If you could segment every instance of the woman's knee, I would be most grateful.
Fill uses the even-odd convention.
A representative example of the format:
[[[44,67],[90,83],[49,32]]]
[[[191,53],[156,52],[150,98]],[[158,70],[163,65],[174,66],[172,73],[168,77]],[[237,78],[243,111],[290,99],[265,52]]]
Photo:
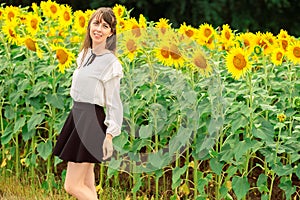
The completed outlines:
[[[64,186],[65,191],[70,194],[72,195],[76,195],[80,190],[80,186],[77,185],[73,183],[71,183],[67,181],[65,181]]]

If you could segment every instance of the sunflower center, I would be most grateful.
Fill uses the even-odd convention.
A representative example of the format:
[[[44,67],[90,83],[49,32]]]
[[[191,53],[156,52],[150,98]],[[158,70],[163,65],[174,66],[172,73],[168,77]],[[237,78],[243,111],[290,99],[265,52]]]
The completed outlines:
[[[191,30],[187,30],[186,32],[185,30],[185,33],[189,38],[193,36],[194,34],[195,33]]]
[[[9,17],[7,18],[11,21],[14,17],[16,15],[12,12],[9,12],[7,16]]]
[[[119,24],[122,29],[125,28],[125,22],[121,21]]]
[[[36,51],[36,46],[34,41],[30,38],[29,38],[25,40],[25,44],[28,49],[32,51]]]
[[[84,28],[85,24],[85,18],[82,16],[80,16],[79,19],[79,23],[80,27]]]
[[[51,12],[54,14],[56,14],[57,10],[57,7],[55,5],[51,5],[50,8]]]
[[[246,61],[243,55],[242,54],[238,54],[234,56],[233,60],[233,64],[236,69],[241,70],[246,67]]]
[[[162,34],[165,34],[167,29],[166,27],[161,27],[160,30]]]
[[[210,40],[207,41],[207,45],[208,43],[209,45],[213,43],[213,38],[212,37],[208,39]]]
[[[287,50],[288,43],[287,40],[282,40],[281,45],[282,43],[282,47],[286,52]]]
[[[141,36],[141,32],[139,26],[135,25],[133,25],[132,28],[132,32],[135,37],[140,37]]]
[[[165,47],[162,47],[160,51],[162,56],[166,59],[168,59],[170,55],[168,47],[164,46]]]
[[[229,31],[226,31],[225,33],[225,37],[228,41],[230,39],[231,35]]]
[[[16,38],[16,35],[13,30],[9,29],[9,35],[14,38]]]
[[[276,55],[276,60],[280,61],[282,59],[283,55],[281,52],[278,52]]]
[[[203,69],[203,70],[207,68],[207,64],[205,59],[202,55],[198,55],[198,56],[194,58],[194,64],[201,69]]]
[[[181,55],[179,51],[178,47],[174,46],[176,45],[171,45],[170,50],[170,57],[171,55],[172,59],[177,60],[181,57]]]
[[[123,11],[120,7],[117,12],[119,17],[120,16],[121,16],[123,12]]]
[[[36,19],[32,19],[30,22],[30,26],[34,29],[36,30],[37,28],[38,20]]]
[[[244,40],[244,45],[245,47],[249,47],[250,46],[250,42],[248,40]]]
[[[63,16],[65,20],[66,21],[70,21],[71,18],[69,12],[65,11]]]
[[[136,51],[137,47],[135,41],[131,39],[129,39],[126,44],[126,46],[129,52],[132,53],[135,51]]]
[[[300,47],[295,47],[293,50],[293,54],[296,58],[300,58]]]
[[[204,31],[204,35],[205,37],[209,37],[212,33],[213,32],[209,29],[205,29]]]
[[[62,49],[58,49],[56,52],[56,57],[62,65],[65,64],[68,59],[68,55],[67,52],[66,52]]]

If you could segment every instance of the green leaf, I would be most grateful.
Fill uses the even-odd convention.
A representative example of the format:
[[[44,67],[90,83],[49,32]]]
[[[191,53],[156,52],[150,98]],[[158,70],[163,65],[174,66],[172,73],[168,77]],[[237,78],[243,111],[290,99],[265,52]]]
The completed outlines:
[[[143,125],[140,127],[139,134],[140,138],[150,138],[152,135],[153,128],[152,125]]]
[[[8,143],[9,143],[13,136],[12,125],[13,124],[11,124],[7,126],[4,131],[3,135],[1,137],[1,144],[4,145]]]
[[[42,94],[42,91],[46,88],[48,87],[49,83],[46,81],[38,81],[32,88],[30,92],[29,98],[37,97],[38,95]]]
[[[267,186],[267,183],[268,177],[264,174],[263,173],[259,175],[256,185],[257,185],[258,189],[261,193],[264,192],[269,192],[269,190]]]
[[[41,142],[37,145],[37,149],[38,155],[42,157],[45,160],[47,160],[48,156],[52,153],[52,142],[49,140],[46,141],[48,142]]]
[[[295,173],[298,178],[300,179],[300,167],[299,164],[295,170]]]
[[[138,174],[134,174],[134,187],[132,188],[132,192],[136,193],[138,190],[139,192],[139,190],[142,185],[142,179],[140,175],[138,177]]]
[[[181,175],[186,171],[187,167],[187,165],[183,166],[182,168],[178,167],[173,168],[172,173],[172,189],[174,189],[180,185],[181,183]]]
[[[123,132],[121,134],[113,138],[113,143],[114,147],[116,150],[117,151],[122,152],[120,153],[124,152],[124,148],[125,144],[128,142],[128,135]]]
[[[32,138],[35,134],[36,131],[34,129],[30,130],[28,130],[27,126],[24,126],[22,130],[22,137],[25,142]]]
[[[113,158],[109,161],[109,165],[107,170],[107,174],[108,178],[110,178],[114,175],[117,175],[121,164],[121,160],[116,160]]]
[[[279,188],[283,190],[285,194],[286,198],[287,199],[291,199],[292,193],[293,195],[296,191],[296,186],[293,186],[293,184],[291,180],[290,181],[289,177],[281,177],[280,181]]]
[[[25,125],[26,119],[25,117],[20,117],[20,119],[19,117],[15,123],[14,129],[13,132],[16,133],[18,131]]]
[[[232,183],[232,188],[237,197],[237,199],[242,199],[248,192],[250,188],[250,185],[247,179],[247,177],[241,177],[235,176],[234,178],[233,176]]]
[[[224,164],[220,162],[217,158],[214,158],[210,159],[209,163],[212,170],[212,171],[218,175],[221,175],[222,169],[224,165]]]
[[[5,110],[4,114],[5,118],[10,119],[10,120],[14,118],[15,116],[15,112],[13,108],[14,107],[7,105],[9,106],[5,106],[4,109]]]
[[[292,174],[293,173],[293,169],[291,165],[290,164],[286,165],[278,164],[279,165],[275,165],[274,169],[273,169],[275,173],[279,176],[283,176]]]
[[[153,167],[158,168],[156,169],[161,169],[169,162],[171,158],[170,158],[168,153],[163,154],[163,151],[161,150],[157,151],[159,152],[149,154],[149,161]]]
[[[248,123],[248,119],[243,115],[238,115],[241,117],[238,117],[232,120],[231,125],[232,125],[231,127],[231,131],[234,132],[240,128],[245,127]]]
[[[248,150],[253,146],[254,146],[255,142],[256,141],[251,141],[250,138],[246,138],[245,140],[239,142],[235,148],[234,149],[234,153],[237,163],[243,155],[245,155]]]
[[[61,96],[57,94],[50,94],[46,95],[46,101],[51,105],[56,108],[61,109],[65,108],[64,107],[64,105],[63,101],[64,103],[62,96]]]
[[[253,127],[253,136],[254,136],[263,140],[264,141],[273,141],[274,132],[274,128],[272,124],[270,122],[263,119],[261,119],[257,121]]]
[[[27,125],[29,131],[35,129],[35,126],[39,124],[44,120],[45,116],[44,114],[37,114],[33,113],[30,119],[28,120]]]

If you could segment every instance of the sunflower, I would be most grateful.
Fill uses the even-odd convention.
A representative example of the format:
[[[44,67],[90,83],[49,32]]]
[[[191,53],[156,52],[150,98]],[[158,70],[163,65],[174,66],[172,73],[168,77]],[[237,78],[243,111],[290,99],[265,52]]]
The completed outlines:
[[[10,44],[14,44],[19,45],[20,43],[20,37],[17,32],[16,29],[18,25],[15,21],[6,21],[6,25],[5,23],[2,27],[2,31],[5,35],[7,39]]]
[[[196,34],[196,29],[194,28],[190,25],[186,25],[185,21],[182,25],[181,23],[180,29],[179,27],[178,32],[182,34],[183,35],[185,36],[183,37],[187,37],[191,39],[194,39]]]
[[[253,50],[255,46],[255,43],[256,45],[254,38],[255,40],[255,35],[251,32],[247,32],[245,33],[240,33],[240,34],[236,36],[235,41],[238,42],[238,46],[242,48],[248,52],[249,53],[251,53]]]
[[[277,36],[277,43],[279,44],[280,48],[282,48],[286,53],[287,51],[287,49],[290,42],[290,38],[291,38],[289,34],[285,30],[281,29],[279,34]]]
[[[120,18],[117,22],[116,30],[117,28],[116,32],[119,33],[121,33],[126,30],[126,27],[128,27],[127,22],[128,21],[123,18]]]
[[[83,11],[79,10],[74,12],[74,22],[73,29],[76,33],[83,34],[87,31],[86,30],[88,22],[86,14]]]
[[[28,32],[32,35],[35,35],[39,30],[39,25],[41,22],[42,21],[40,17],[36,14],[28,13],[28,15],[26,17],[26,28]]]
[[[271,54],[273,49],[274,49],[274,46],[276,39],[273,34],[269,32],[265,33],[257,32],[255,35],[255,41],[256,45],[260,46],[263,50],[263,52],[266,56],[267,55]]]
[[[121,17],[122,18],[125,16],[126,10],[125,6],[124,6],[117,4],[113,7],[113,11],[118,21]]]
[[[205,23],[201,25],[200,26],[197,32],[196,36],[196,40],[200,45],[204,45],[211,49],[213,49],[215,48],[214,39],[215,34],[216,36],[216,32],[213,28],[212,25],[210,25],[206,23]]]
[[[1,21],[4,15],[4,10],[1,6],[0,9],[0,19]]]
[[[279,113],[278,115],[277,113],[277,118],[279,122],[284,122],[286,118],[286,115],[283,113]]]
[[[61,5],[60,7],[59,22],[60,26],[65,27],[69,26],[72,22],[72,10],[70,6],[66,5]]]
[[[138,51],[140,48],[140,40],[134,37],[130,31],[126,31],[119,35],[121,43],[120,41],[120,44],[121,54],[125,55],[132,61],[136,55]]]
[[[289,45],[288,48],[287,55],[288,59],[294,63],[295,64],[300,64],[300,41],[295,41],[295,42]]]
[[[184,59],[181,50],[180,52],[179,44],[177,43],[171,43],[169,46],[170,62],[171,62],[173,66],[174,64],[175,68],[178,68],[183,67],[184,63]]]
[[[263,34],[262,44],[265,43],[263,46],[264,50],[264,53],[267,54],[271,54],[274,48],[274,46],[276,43],[276,38],[272,33],[268,32],[267,32]]]
[[[226,65],[228,70],[232,75],[235,79],[238,79],[248,71],[251,69],[251,65],[248,58],[248,54],[241,48],[232,48],[228,53],[226,57]]]
[[[164,41],[159,42],[157,48],[154,50],[155,52],[156,57],[160,63],[161,62],[163,65],[168,66],[172,66],[172,62],[170,58],[171,56],[169,43],[167,41],[163,40]]]
[[[283,38],[288,39],[290,36],[286,30],[281,29],[278,35],[276,36],[280,39]]]
[[[41,49],[39,47],[36,41],[36,39],[34,39],[29,36],[28,36],[23,39],[23,43],[26,47],[28,49],[31,51],[32,51],[36,52],[38,57],[41,58],[43,57],[42,53],[43,53]]]
[[[146,31],[145,26],[145,24],[140,24],[135,18],[131,18],[127,21],[126,25],[125,30],[129,30],[133,33],[132,34],[135,38],[139,38],[143,36],[144,35]]]
[[[164,18],[160,18],[158,22],[155,23],[155,28],[159,29],[159,33],[163,35],[165,34],[167,30],[171,28],[171,25],[169,24],[169,20]]]
[[[4,15],[4,19],[7,21],[16,21],[18,17],[20,14],[20,8],[13,6],[8,6],[6,7],[5,7],[3,15]]]
[[[39,8],[36,3],[32,3],[31,7],[34,13],[37,14],[39,13]]]
[[[70,66],[74,60],[75,57],[73,53],[68,50],[64,47],[60,46],[56,46],[52,45],[52,50],[56,52],[56,57],[59,63],[58,66],[60,72],[63,73],[65,72],[65,68],[71,67]]]
[[[221,43],[222,43],[222,45],[223,49],[228,50],[233,46],[234,46],[234,38],[235,36],[233,32],[229,26],[228,24],[224,24],[222,27],[221,33],[219,38]]]
[[[95,11],[95,10],[88,9],[85,11],[86,19],[89,20],[92,15]]]
[[[40,6],[43,12],[44,16],[48,17],[52,19],[57,19],[59,16],[60,12],[60,8],[59,4],[55,3],[57,2],[53,2],[50,0],[46,1],[48,2],[42,1],[41,2]]]
[[[280,48],[275,48],[277,49],[274,49],[271,55],[271,59],[272,63],[276,65],[280,65],[282,64],[285,53],[284,50]]]
[[[201,73],[203,76],[207,77],[211,74],[212,70],[212,69],[209,63],[206,56],[201,49],[196,49],[196,50],[192,52],[191,57],[185,59],[189,62],[187,62],[187,66],[193,70],[193,71],[197,71]]]

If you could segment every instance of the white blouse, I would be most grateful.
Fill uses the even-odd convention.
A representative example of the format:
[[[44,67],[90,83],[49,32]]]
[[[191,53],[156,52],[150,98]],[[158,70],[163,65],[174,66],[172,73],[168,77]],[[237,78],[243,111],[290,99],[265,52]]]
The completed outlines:
[[[120,81],[123,76],[122,66],[114,54],[108,53],[96,56],[93,61],[89,64],[92,58],[92,53],[91,49],[89,49],[81,66],[81,60],[83,52],[80,53],[77,59],[77,66],[80,66],[73,72],[72,83],[70,93],[73,100],[79,102],[84,102],[98,105],[106,108],[106,117],[104,122],[107,127],[106,133],[109,133],[115,136],[119,135],[121,132],[121,128],[123,120],[123,108],[122,103],[120,97]]]

